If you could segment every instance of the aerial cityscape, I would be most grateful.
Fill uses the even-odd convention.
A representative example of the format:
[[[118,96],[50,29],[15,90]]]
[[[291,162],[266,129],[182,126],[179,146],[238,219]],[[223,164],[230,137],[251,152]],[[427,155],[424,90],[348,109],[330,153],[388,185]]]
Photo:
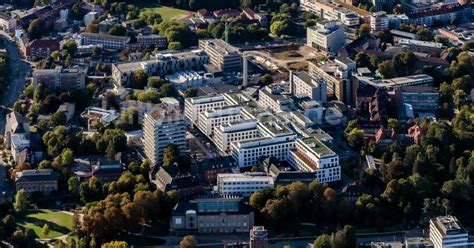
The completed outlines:
[[[474,7],[470,0],[1,0],[0,5],[0,196],[0,247],[103,248],[148,247],[177,248],[213,247],[240,248],[419,248],[474,248]]]

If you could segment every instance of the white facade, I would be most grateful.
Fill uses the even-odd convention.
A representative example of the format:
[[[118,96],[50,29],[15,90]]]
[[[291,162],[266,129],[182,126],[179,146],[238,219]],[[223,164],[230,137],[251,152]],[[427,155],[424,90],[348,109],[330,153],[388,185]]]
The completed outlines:
[[[315,172],[317,180],[323,183],[337,181],[341,179],[341,169],[339,163],[339,156],[320,141],[313,137],[301,139],[296,140],[295,149],[291,151],[288,161],[294,168],[300,171]]]
[[[319,24],[317,26],[309,27],[307,29],[307,45],[314,48],[327,52],[332,53],[338,52],[345,44],[344,27],[343,23],[337,22],[327,22],[329,23]]]
[[[340,6],[340,4],[331,1],[309,0],[301,0],[300,5],[303,10],[310,12],[326,20],[331,21],[341,21],[345,25],[349,27],[356,26],[360,24],[360,18],[353,12],[345,8]]]
[[[143,127],[143,143],[145,155],[154,164],[161,164],[162,162],[164,149],[171,144],[177,145],[182,153],[186,150],[186,139],[185,141],[186,127],[184,118],[179,111],[178,107],[174,106],[169,106],[162,104],[149,113],[145,113]]]
[[[273,177],[269,176],[264,173],[233,173],[231,174],[227,173],[217,174],[217,192],[221,194],[234,195],[240,195],[246,197],[251,196],[254,192],[259,191],[266,188],[274,188]]]
[[[300,97],[308,97],[312,100],[314,100],[320,103],[325,103],[327,100],[327,90],[326,83],[322,81],[318,81],[311,77],[308,73],[304,72],[290,72],[290,87],[293,95]]]
[[[210,39],[206,40],[199,40],[199,48],[203,50],[208,54],[210,58],[210,62],[219,69],[223,71],[240,71],[242,67],[242,57],[240,54],[238,49],[222,40],[218,39]]]
[[[199,122],[198,121],[199,115],[203,112],[217,108],[225,107],[227,104],[222,95],[211,95],[209,96],[197,97],[193,98],[189,98],[185,99],[185,111],[184,109],[186,119],[192,123],[197,126]]]
[[[259,102],[258,100],[259,105],[268,110],[274,113],[277,113],[285,111],[289,109],[289,104],[293,101],[285,95],[284,95],[277,93],[274,94],[270,88],[270,87],[267,86],[260,90],[259,95]]]
[[[241,107],[237,106],[224,106],[224,107],[211,110],[203,111],[205,112],[200,113],[198,126],[199,130],[209,137],[213,136],[215,128],[219,127],[220,125],[241,121]]]
[[[370,17],[370,21],[371,31],[374,32],[379,32],[389,28],[389,18],[386,13],[387,12],[381,11],[380,11],[373,13]]]
[[[468,232],[464,228],[455,216],[440,216],[430,220],[430,224],[429,237],[435,248],[462,248],[473,247],[474,243],[469,242]]]
[[[257,120],[247,120],[249,121],[244,121],[237,123],[230,123],[222,125],[214,129],[214,135],[213,139],[217,147],[223,152],[229,152],[231,143],[250,140],[257,138],[259,134],[257,128]]]

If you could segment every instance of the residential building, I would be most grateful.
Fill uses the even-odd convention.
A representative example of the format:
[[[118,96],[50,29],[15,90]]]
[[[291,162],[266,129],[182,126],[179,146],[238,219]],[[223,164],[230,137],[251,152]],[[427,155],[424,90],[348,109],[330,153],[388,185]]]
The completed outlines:
[[[16,172],[15,177],[15,186],[17,191],[22,189],[26,190],[30,194],[34,192],[41,192],[45,194],[49,194],[58,189],[58,184],[59,176],[56,172],[51,169],[37,169],[35,170],[25,170],[18,172]]]
[[[12,136],[16,134],[29,134],[30,131],[29,120],[24,117],[24,116],[20,114],[15,112],[10,113],[6,115],[6,120],[4,137],[5,147],[7,148],[11,148],[12,140]]]
[[[312,100],[316,101],[320,103],[325,103],[327,100],[327,90],[326,83],[322,82],[323,81],[318,81],[313,78],[306,72],[300,72],[290,71],[289,81],[290,83],[290,88],[291,94],[297,97],[308,97]]]
[[[381,11],[383,9],[392,9],[393,7],[394,1],[392,0],[371,0],[373,6],[375,11]]]
[[[429,234],[429,238],[433,244],[435,248],[460,247],[464,248],[471,247],[474,243],[469,241],[468,232],[464,228],[458,219],[454,216],[446,215],[448,216],[441,216],[434,218],[430,219]]]
[[[139,35],[135,38],[138,40],[134,43],[130,44],[131,49],[145,49],[149,48],[160,49],[166,49],[168,44],[167,45],[167,40],[165,36],[158,35],[154,34],[149,34],[151,35]]]
[[[246,8],[242,8],[242,13],[244,13],[246,17],[250,20],[257,20],[260,24],[260,25],[265,27],[268,25],[268,21],[267,17],[263,14],[257,13],[250,8],[248,7],[244,7]]]
[[[42,69],[33,71],[33,83],[36,87],[40,83],[47,89],[54,92],[58,91],[72,91],[85,88],[85,80],[87,72],[81,69],[75,68],[69,69]]]
[[[250,197],[253,193],[261,190],[267,188],[274,188],[273,178],[261,172],[248,172],[246,173],[234,173],[218,174],[217,176],[216,191],[220,194],[233,195],[237,195],[245,197]]]
[[[253,227],[250,231],[250,248],[267,248],[268,246],[268,233],[264,226],[253,226]]]
[[[345,26],[352,27],[358,26],[360,23],[360,17],[355,13],[348,9],[343,7],[338,3],[332,1],[322,0],[324,1],[314,0],[301,0],[300,5],[303,10],[310,12],[326,20],[331,21],[338,21],[342,22]]]
[[[0,12],[0,28],[6,32],[9,32],[16,27],[17,20],[16,19],[11,17],[8,13],[2,12]]]
[[[238,49],[222,40],[218,39],[209,39],[207,40],[199,40],[199,48],[208,54],[210,58],[210,62],[218,69],[224,71],[242,71],[242,57]]]
[[[307,28],[307,45],[316,49],[329,53],[336,53],[345,45],[344,26],[341,22],[327,22],[325,23],[319,23],[315,26]]]
[[[163,103],[155,107],[151,112],[145,113],[143,125],[143,143],[145,155],[154,165],[162,163],[164,149],[173,144],[177,146],[181,152],[185,152],[186,148],[185,134],[186,130],[184,118],[180,112],[179,106]]]
[[[204,85],[205,81],[204,77],[193,70],[188,70],[190,71],[179,71],[165,77],[165,79],[174,85],[176,89],[181,90],[185,90],[189,88],[198,88]]]
[[[112,77],[117,84],[125,87],[129,86],[134,72],[142,70],[149,76],[162,76],[181,71],[198,70],[209,62],[209,56],[200,50],[192,50],[194,51],[168,54],[156,54],[153,59],[136,62],[121,63],[112,65]]]
[[[437,23],[447,23],[452,20],[458,20],[461,22],[468,20],[472,14],[472,8],[470,4],[466,4],[462,5],[456,2],[439,2],[439,3],[427,6],[428,8],[421,10],[417,11],[413,11],[407,14],[410,23],[417,25],[422,25],[431,26]],[[408,5],[404,5],[410,7],[415,5]]]
[[[247,233],[254,226],[254,213],[251,207],[246,203],[240,197],[224,195],[203,195],[186,202],[179,202],[174,208],[170,220],[170,232],[176,234],[203,233]]]
[[[298,139],[296,141],[295,149],[292,149],[289,156],[288,161],[296,170],[303,171],[312,172],[316,173],[316,179],[321,183],[337,181],[341,179],[341,168],[339,164],[339,156],[319,140],[313,137],[306,138]]]
[[[81,45],[102,45],[103,48],[108,49],[116,49],[120,50],[126,48],[128,45],[130,41],[130,37],[126,36],[117,36],[105,34],[89,33],[80,33],[79,37],[81,41]]]
[[[29,59],[36,58],[44,58],[49,57],[52,52],[60,50],[60,43],[58,39],[52,38],[47,37],[30,41],[25,36],[19,40],[19,45],[20,49],[25,57]]]
[[[380,32],[385,30],[389,28],[389,18],[386,13],[385,11],[377,11],[379,12],[372,13],[372,15],[370,17],[370,23],[371,31],[377,33],[375,32]]]

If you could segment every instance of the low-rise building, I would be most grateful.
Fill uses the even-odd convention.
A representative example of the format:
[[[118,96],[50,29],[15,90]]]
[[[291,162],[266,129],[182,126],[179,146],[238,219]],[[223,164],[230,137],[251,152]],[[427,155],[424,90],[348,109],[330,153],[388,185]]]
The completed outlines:
[[[218,157],[206,159],[199,161],[194,165],[198,170],[199,173],[203,180],[207,184],[215,184],[218,174],[223,173],[227,173],[231,172],[231,168],[238,166],[233,159],[229,156],[225,157]]]
[[[170,165],[165,167],[161,166],[155,176],[155,180],[153,180],[157,187],[163,191],[168,192],[174,190],[181,194],[181,196],[186,197],[194,195],[200,193],[202,189],[196,179],[189,173],[183,173],[178,171],[174,165]]]
[[[254,226],[254,213],[251,207],[246,204],[241,197],[221,195],[205,195],[186,202],[179,202],[174,208],[170,220],[170,232],[177,234],[202,233],[246,233]]]
[[[273,188],[274,186],[273,177],[269,176],[264,173],[260,172],[251,173],[247,172],[248,173],[235,173],[217,174],[217,192],[221,194],[233,195],[237,195],[245,197],[250,197],[254,192],[259,191],[266,188]]]
[[[139,35],[135,38],[138,40],[134,43],[130,44],[131,49],[146,49],[150,48],[161,49],[166,49],[168,44],[167,45],[167,40],[165,36],[158,35],[154,34],[149,34],[151,35]]]
[[[29,41],[26,36],[19,40],[19,45],[20,49],[25,57],[29,59],[40,59],[48,57],[52,52],[60,50],[60,43],[58,39],[46,37]]]
[[[401,47],[406,47],[412,52],[416,52],[434,54],[438,54],[443,50],[444,46],[442,43],[431,42],[427,41],[416,40],[412,39],[401,38],[399,39],[398,40],[398,45],[403,46]]]
[[[127,47],[130,41],[130,37],[124,36],[117,36],[105,34],[91,33],[81,33],[79,36],[81,43],[81,45],[100,45],[104,48],[109,49],[117,49],[119,50],[123,49]]]
[[[205,81],[204,77],[196,72],[197,71],[190,70],[186,71],[176,72],[172,74],[165,77],[167,81],[171,82],[175,87],[176,89],[181,90],[185,90],[189,88],[197,88],[204,85]]]
[[[120,114],[116,112],[118,111],[112,109],[108,110],[102,108],[96,107],[89,107],[81,113],[81,117],[87,121],[87,125],[89,130],[94,130],[98,124],[102,124],[102,125],[106,126],[113,122],[114,121],[119,118]]]
[[[21,189],[25,190],[29,193],[37,192],[41,192],[45,194],[49,194],[54,191],[58,190],[58,185],[59,175],[54,171],[50,169],[38,169],[34,170],[25,170],[18,172],[16,172],[15,177],[15,186],[17,191]]]
[[[92,166],[91,176],[93,176],[97,178],[100,182],[105,183],[106,183],[118,180],[125,169],[120,162],[121,161],[116,161],[108,162],[99,160],[96,164]]]
[[[319,24],[318,22],[317,26],[309,27],[307,29],[307,46],[309,46],[325,52],[332,53],[336,53],[345,45],[344,26],[341,22],[328,22],[327,23]]]

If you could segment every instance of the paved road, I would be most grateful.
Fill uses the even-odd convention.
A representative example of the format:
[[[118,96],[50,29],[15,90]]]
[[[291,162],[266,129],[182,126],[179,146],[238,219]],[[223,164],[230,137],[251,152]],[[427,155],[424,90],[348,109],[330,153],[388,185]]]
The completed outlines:
[[[9,59],[10,69],[10,82],[6,89],[4,89],[3,96],[1,103],[0,112],[0,134],[4,134],[5,118],[6,113],[5,108],[10,108],[14,103],[20,96],[27,82],[26,78],[29,74],[31,70],[30,64],[21,58],[20,52],[14,41],[10,36],[2,31],[0,31],[0,39],[4,40],[4,45],[7,51]]]

